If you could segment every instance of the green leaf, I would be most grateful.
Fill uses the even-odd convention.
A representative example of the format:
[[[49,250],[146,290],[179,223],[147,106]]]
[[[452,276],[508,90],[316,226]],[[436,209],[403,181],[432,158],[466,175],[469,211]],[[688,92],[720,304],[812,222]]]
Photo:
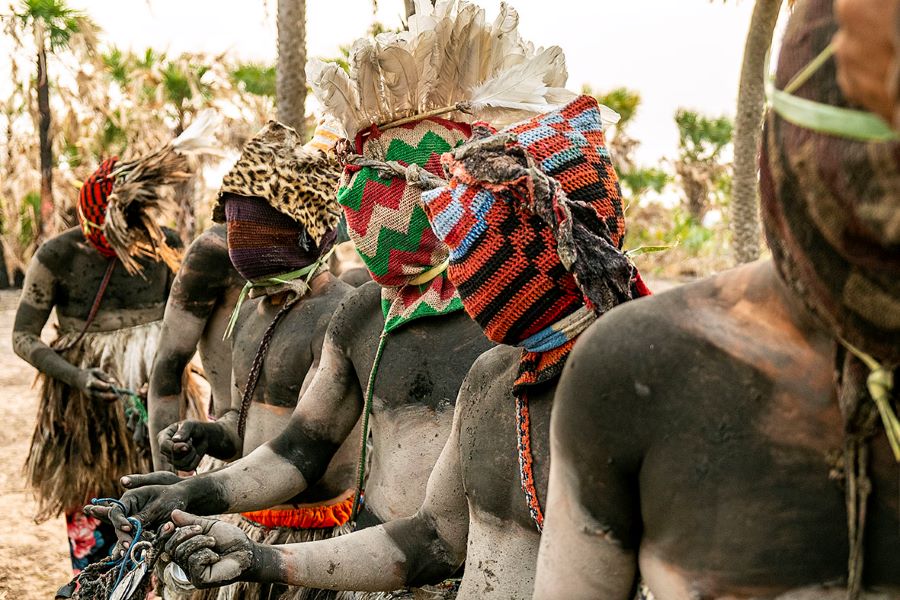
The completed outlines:
[[[835,136],[842,137],[864,142],[891,142],[900,140],[900,136],[881,118],[871,113],[827,105],[801,98],[770,86],[769,90],[770,102],[773,110],[787,121],[799,127]]]
[[[653,253],[664,252],[675,248],[677,244],[673,245],[651,246],[642,246],[626,251],[625,254],[629,257],[633,257]]]

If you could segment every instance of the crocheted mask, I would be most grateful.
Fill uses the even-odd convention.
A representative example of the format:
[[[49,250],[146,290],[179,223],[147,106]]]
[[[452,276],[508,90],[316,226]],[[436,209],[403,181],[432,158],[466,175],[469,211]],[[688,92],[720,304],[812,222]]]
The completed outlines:
[[[404,177],[386,175],[372,167],[359,167],[351,164],[346,167],[338,199],[345,212],[349,235],[375,281],[382,285],[382,306],[385,317],[385,331],[390,331],[416,318],[447,314],[463,307],[443,268],[449,254],[446,246],[436,238],[420,204],[419,187],[408,185]],[[415,164],[436,175],[442,175],[439,156],[464,142],[470,134],[470,126],[441,119],[428,119],[380,132],[373,128],[357,136],[357,152],[365,157],[383,161],[396,161],[405,166]]]
[[[336,227],[340,219],[340,211],[335,198],[341,171],[340,165],[334,156],[321,151],[323,144],[320,134],[309,144],[303,145],[300,135],[288,126],[275,121],[271,121],[244,145],[240,158],[223,180],[218,201],[213,211],[213,217],[218,223],[225,220],[223,198],[226,194],[262,198],[272,207],[303,227],[315,244],[320,244],[326,235]],[[329,139],[337,139],[333,134]]]
[[[442,158],[451,179],[449,186],[423,194],[423,203],[436,233],[451,249],[448,274],[458,289],[467,312],[482,326],[489,338],[499,343],[523,346],[539,365],[524,370],[516,386],[545,381],[557,375],[576,335],[599,314],[624,301],[646,293],[632,264],[621,251],[624,224],[618,180],[605,145],[599,108],[594,98],[582,97],[558,111],[542,115],[494,135],[487,129],[476,126],[475,140]]]
[[[248,281],[259,280],[299,270],[312,264],[333,246],[337,229],[327,231],[318,244],[309,236],[304,227],[283,213],[270,206],[263,199],[226,194],[223,198],[227,227],[227,237],[229,256],[236,270]]]
[[[517,428],[522,485],[531,515],[539,530],[544,519],[534,486],[531,462],[527,388],[559,376],[578,335],[602,313],[623,301],[649,293],[628,258],[621,252],[624,224],[618,181],[605,146],[599,107],[593,98],[582,97],[558,111],[545,114],[495,134],[487,128],[476,126],[473,141],[441,159],[451,178],[449,186],[424,193],[422,201],[436,233],[450,248],[449,278],[457,285],[465,309],[493,341],[524,347],[513,391],[516,401]]]
[[[762,213],[769,245],[781,276],[835,334],[888,364],[900,364],[900,142],[860,142],[819,133],[793,125],[774,113],[768,117],[761,159],[761,189]],[[837,28],[832,3],[821,0],[799,5],[786,35],[775,84],[780,90],[830,42]],[[797,97],[839,107],[851,106],[837,86],[835,63],[830,60],[793,93]]]
[[[118,157],[111,157],[102,162],[96,171],[87,178],[80,189],[77,210],[78,218],[84,235],[87,240],[101,255],[111,258],[115,257],[116,253],[110,245],[102,230],[102,226],[105,222],[108,200],[113,188],[113,179],[108,177],[115,167]]]

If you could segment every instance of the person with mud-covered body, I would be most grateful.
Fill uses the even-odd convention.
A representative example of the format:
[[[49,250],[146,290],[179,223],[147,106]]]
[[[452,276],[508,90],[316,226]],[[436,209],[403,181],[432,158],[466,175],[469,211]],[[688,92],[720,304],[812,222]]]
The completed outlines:
[[[65,512],[73,567],[76,573],[92,562],[109,554],[115,543],[114,532],[95,519],[83,515],[80,507],[94,496],[118,496],[118,478],[127,473],[146,471],[148,464],[146,429],[135,419],[137,407],[132,405],[127,416],[122,402],[146,386],[173,274],[158,254],[128,263],[137,271],[130,273],[116,255],[129,249],[111,245],[102,229],[113,185],[117,159],[108,159],[85,181],[79,194],[78,213],[81,226],[72,228],[40,245],[28,268],[13,328],[13,350],[39,371],[41,407],[26,466],[27,476],[39,499],[38,519],[42,521]],[[41,340],[41,332],[55,307],[58,321],[58,336],[49,346]],[[181,245],[173,231],[160,229],[161,242],[171,253]]]
[[[224,333],[233,348],[232,402],[229,410],[213,423],[190,421],[173,424],[160,434],[160,451],[178,470],[193,471],[205,454],[227,462],[246,455],[282,432],[303,389],[318,368],[326,326],[346,293],[353,289],[330,273],[327,266],[336,237],[340,211],[335,199],[341,168],[323,139],[326,132],[320,127],[312,141],[304,145],[296,131],[273,120],[244,146],[240,159],[224,178],[213,219],[226,222],[228,254],[236,270],[249,282]],[[285,504],[242,514],[239,524],[252,538],[284,543],[326,538],[339,532],[350,516],[359,440],[352,437],[331,463],[322,478]],[[244,585],[220,592],[231,599],[279,596],[286,590]],[[292,590],[288,597],[306,597],[303,590]]]
[[[363,195],[361,190],[378,176],[367,171],[356,173],[356,185],[345,186],[339,196],[346,213],[351,237],[375,279],[348,293],[332,317],[325,334],[319,364],[282,434],[218,472],[197,476],[172,485],[140,485],[153,482],[153,476],[124,478],[123,485],[134,488],[121,498],[130,515],[138,517],[146,526],[168,520],[173,509],[180,508],[203,514],[256,511],[284,502],[318,482],[341,445],[349,440],[358,447],[360,438],[355,428],[363,413],[367,389],[371,389],[370,443],[364,500],[355,523],[360,528],[413,514],[423,500],[429,476],[449,434],[454,403],[464,377],[475,360],[492,345],[463,311],[459,296],[442,269],[448,249],[435,237],[418,202],[420,193],[407,189],[399,206],[377,196]],[[422,140],[415,162],[437,171],[437,150],[460,144],[470,133],[467,125],[428,121],[384,134],[382,139],[403,135]],[[124,529],[129,528],[117,510],[87,508],[93,514],[109,514]],[[173,450],[189,453],[194,450],[178,448],[173,438]],[[405,178],[396,177],[395,185],[406,186]],[[393,235],[383,235],[389,227]]]
[[[429,480],[427,497],[415,515],[334,540],[276,548],[253,543],[227,524],[177,512],[172,517],[178,528],[166,548],[197,584],[208,585],[223,577],[296,582],[336,589],[383,590],[438,581],[466,565],[458,598],[531,598],[549,464],[548,444],[550,413],[557,377],[578,334],[603,312],[621,302],[649,293],[621,249],[624,221],[616,178],[604,146],[600,110],[595,99],[582,96],[557,112],[538,117],[499,135],[479,130],[475,139],[442,160],[452,177],[450,186],[422,195],[436,233],[451,246],[450,278],[457,283],[466,310],[484,329],[489,338],[503,344],[476,360],[459,393],[451,435]],[[563,185],[535,166],[548,163],[561,147],[578,156],[550,171]],[[549,122],[555,133],[543,148],[528,144],[534,133],[550,131]],[[568,271],[560,255],[562,245],[575,257]],[[564,210],[569,216],[567,225],[557,220]],[[507,294],[514,284],[516,295]]]
[[[204,374],[211,386],[211,401],[210,412],[217,417],[222,416],[231,405],[231,344],[224,335],[228,322],[245,281],[233,267],[228,256],[225,224],[215,224],[200,235],[187,249],[175,279],[167,302],[161,335],[151,375],[148,396],[149,426],[154,468],[158,470],[173,469],[172,465],[160,454],[157,437],[162,430],[186,417],[183,396],[183,373],[195,352],[199,352]]]
[[[761,161],[762,214],[773,259],[752,264],[613,310],[581,336],[559,384],[552,422],[548,515],[540,552],[535,599],[632,598],[638,571],[657,598],[900,599],[900,456],[893,456],[875,396],[896,411],[898,395],[888,382],[900,363],[900,151],[897,143],[857,141],[793,125],[774,111],[767,118]],[[779,90],[822,51],[836,30],[831,0],[798,1],[782,47],[775,85]],[[827,62],[793,93],[807,100],[844,108],[848,103],[836,85],[834,61]]]

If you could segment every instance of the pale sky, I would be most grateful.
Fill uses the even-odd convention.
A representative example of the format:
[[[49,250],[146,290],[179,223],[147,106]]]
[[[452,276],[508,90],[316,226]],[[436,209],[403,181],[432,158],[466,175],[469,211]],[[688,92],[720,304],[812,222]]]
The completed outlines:
[[[687,107],[715,116],[734,113],[741,56],[753,6],[753,0],[730,0],[727,4],[714,0],[509,0],[519,12],[522,35],[539,45],[560,45],[566,53],[570,89],[578,91],[585,82],[602,91],[623,85],[640,91],[644,101],[631,133],[644,144],[638,156],[645,164],[654,164],[662,155],[674,155],[678,139],[672,116],[678,107]],[[139,51],[149,46],[162,50],[219,52],[228,51],[242,60],[273,61],[275,56],[275,0],[68,0],[71,6],[85,10],[103,29],[103,41]],[[371,0],[306,0],[308,52],[310,56],[336,56],[338,47],[365,33],[374,17],[387,26],[398,26],[403,8],[402,0],[378,0],[379,10],[373,17]],[[479,0],[491,20],[497,13],[500,0]]]

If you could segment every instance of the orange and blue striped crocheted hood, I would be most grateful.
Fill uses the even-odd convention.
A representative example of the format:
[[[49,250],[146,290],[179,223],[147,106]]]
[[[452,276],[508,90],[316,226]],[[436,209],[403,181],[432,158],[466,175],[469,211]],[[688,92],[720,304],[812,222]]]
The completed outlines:
[[[441,158],[451,178],[449,186],[423,193],[423,204],[437,235],[451,248],[448,275],[457,286],[466,311],[482,326],[491,341],[525,348],[517,388],[550,380],[559,374],[577,336],[595,317],[620,303],[649,293],[633,265],[621,250],[625,229],[620,189],[603,134],[599,106],[594,98],[582,96],[559,110],[539,116],[496,133],[487,127],[475,126],[473,141]]]
[[[487,126],[475,126],[472,141],[441,158],[450,179],[449,185],[423,194],[422,201],[436,234],[450,247],[449,277],[456,285],[466,311],[494,342],[523,347],[522,355],[512,391],[516,402],[516,426],[521,485],[529,512],[538,530],[542,529],[543,513],[535,486],[527,388],[558,378],[578,336],[601,314],[623,302],[650,293],[622,249],[625,228],[620,189],[604,140],[599,106],[593,98],[582,96],[563,108],[496,133]]]
[[[442,268],[448,256],[447,246],[436,237],[421,206],[419,188],[408,184],[405,178],[385,176],[374,168],[347,165],[337,199],[345,211],[349,236],[375,281],[382,285],[382,307],[385,318],[385,331],[389,332],[415,319],[448,314],[462,309],[462,304],[455,288]],[[356,151],[365,157],[383,161],[395,161],[405,166],[415,164],[435,175],[443,175],[440,164],[440,155],[462,144],[469,136],[471,131],[468,125],[437,118],[431,118],[381,131],[374,127],[359,134],[356,140]]]

